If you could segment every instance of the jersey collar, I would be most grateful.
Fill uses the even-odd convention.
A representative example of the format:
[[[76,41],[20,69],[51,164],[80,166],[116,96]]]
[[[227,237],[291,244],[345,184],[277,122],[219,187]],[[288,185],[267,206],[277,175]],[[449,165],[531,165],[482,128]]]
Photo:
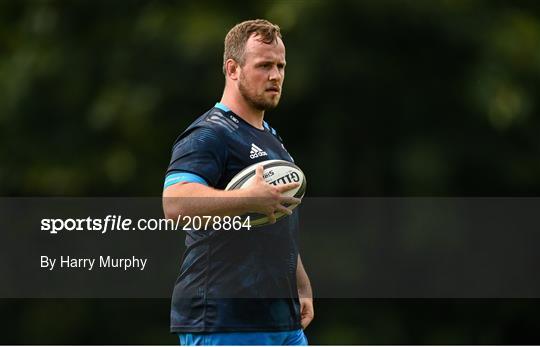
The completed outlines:
[[[226,112],[230,112],[231,111],[227,106],[220,102],[217,102],[215,105],[215,107],[220,109]]]

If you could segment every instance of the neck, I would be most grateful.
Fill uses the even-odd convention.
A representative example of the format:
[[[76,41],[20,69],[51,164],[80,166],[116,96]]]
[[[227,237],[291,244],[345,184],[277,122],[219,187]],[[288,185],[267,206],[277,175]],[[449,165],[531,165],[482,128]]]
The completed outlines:
[[[240,95],[234,95],[230,92],[226,88],[220,101],[222,103],[225,105],[238,116],[254,127],[262,130],[264,129],[263,122],[264,115],[264,111],[259,110],[255,109]]]

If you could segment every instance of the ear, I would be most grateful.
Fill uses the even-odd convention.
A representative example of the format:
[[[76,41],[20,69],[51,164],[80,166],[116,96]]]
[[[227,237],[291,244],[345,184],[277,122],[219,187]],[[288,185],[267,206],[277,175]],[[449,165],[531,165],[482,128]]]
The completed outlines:
[[[240,67],[238,63],[234,60],[232,59],[228,59],[225,64],[226,70],[226,75],[232,80],[237,80],[239,77],[239,71]]]

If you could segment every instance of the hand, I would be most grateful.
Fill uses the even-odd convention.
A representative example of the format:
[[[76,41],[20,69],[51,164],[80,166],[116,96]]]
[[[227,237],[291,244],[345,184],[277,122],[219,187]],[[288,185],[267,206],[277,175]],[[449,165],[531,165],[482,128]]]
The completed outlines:
[[[310,324],[314,317],[314,312],[313,299],[311,298],[306,297],[304,298],[300,297],[299,299],[301,307],[301,323],[302,329],[306,329],[309,324]]]
[[[275,212],[281,212],[291,216],[292,210],[284,206],[286,204],[298,204],[302,201],[297,198],[287,196],[282,194],[288,191],[299,187],[301,183],[290,183],[276,186],[268,184],[263,177],[263,165],[257,166],[255,176],[247,186],[243,189],[249,199],[249,212],[255,212],[265,214],[269,219],[269,223],[272,224],[276,222]]]

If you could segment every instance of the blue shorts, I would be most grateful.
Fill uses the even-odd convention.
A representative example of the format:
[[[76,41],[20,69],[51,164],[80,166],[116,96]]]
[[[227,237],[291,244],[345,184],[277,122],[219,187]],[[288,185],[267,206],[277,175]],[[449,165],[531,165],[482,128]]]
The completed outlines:
[[[212,333],[180,333],[178,334],[181,345],[302,345],[307,346],[308,342],[303,330],[299,329],[297,330],[269,332],[234,332]]]

